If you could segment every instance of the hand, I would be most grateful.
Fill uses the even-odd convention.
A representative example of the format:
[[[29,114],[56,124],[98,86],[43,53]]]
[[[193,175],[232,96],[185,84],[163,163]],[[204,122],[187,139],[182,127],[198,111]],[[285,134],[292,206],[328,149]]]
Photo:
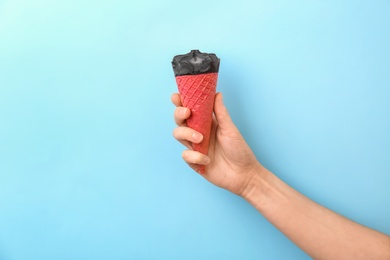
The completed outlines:
[[[197,172],[200,172],[201,165],[206,165],[205,172],[201,175],[212,183],[220,187],[228,190],[238,195],[242,195],[256,173],[264,169],[262,165],[257,160],[255,156],[232,121],[228,112],[222,101],[222,93],[217,93],[215,97],[213,122],[211,132],[208,156],[192,150],[192,143],[200,143],[203,137],[200,133],[190,128],[186,124],[186,119],[190,117],[191,113],[190,109],[181,106],[181,102],[180,95],[176,93],[171,96],[173,104],[177,107],[174,113],[175,122],[179,126],[173,130],[173,134],[176,139],[188,148],[182,155],[187,164]]]

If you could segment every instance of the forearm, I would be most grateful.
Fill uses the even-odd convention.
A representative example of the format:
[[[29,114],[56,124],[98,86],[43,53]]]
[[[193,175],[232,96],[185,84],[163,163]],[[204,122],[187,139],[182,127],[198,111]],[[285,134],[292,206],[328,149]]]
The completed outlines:
[[[358,224],[314,202],[293,189],[263,167],[259,166],[256,170],[257,171],[245,192],[241,195],[251,204],[266,218],[276,227],[298,246],[312,257],[316,259],[390,259],[390,237],[381,233]]]

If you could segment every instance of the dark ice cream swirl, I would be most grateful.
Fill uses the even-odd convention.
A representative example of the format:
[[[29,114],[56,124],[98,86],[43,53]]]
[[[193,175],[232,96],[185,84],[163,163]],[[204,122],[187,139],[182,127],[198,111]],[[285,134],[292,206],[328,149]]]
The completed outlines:
[[[218,73],[219,68],[220,60],[215,54],[211,53],[202,53],[198,50],[192,50],[191,52],[183,55],[176,55],[173,59],[172,64],[175,76],[190,75],[194,75],[208,73]]]

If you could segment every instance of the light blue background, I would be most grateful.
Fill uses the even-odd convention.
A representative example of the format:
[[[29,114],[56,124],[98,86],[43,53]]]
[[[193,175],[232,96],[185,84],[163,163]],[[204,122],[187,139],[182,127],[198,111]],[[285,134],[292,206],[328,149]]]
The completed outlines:
[[[172,137],[174,108],[170,101],[170,94],[177,91],[170,63],[173,56],[197,48],[206,52],[215,52],[222,60],[218,89],[224,93],[225,102],[234,120],[261,162],[289,184],[314,200],[360,223],[390,234],[390,1],[198,1],[194,4],[186,1],[129,1],[125,0],[99,1],[0,0],[0,259],[282,259],[310,259],[243,200],[208,183],[189,169],[181,159],[182,147]]]

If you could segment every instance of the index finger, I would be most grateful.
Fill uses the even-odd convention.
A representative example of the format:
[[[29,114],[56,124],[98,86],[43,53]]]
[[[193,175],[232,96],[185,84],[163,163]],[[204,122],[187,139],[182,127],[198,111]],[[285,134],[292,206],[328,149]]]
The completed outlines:
[[[172,93],[171,99],[172,103],[177,107],[182,106],[180,95],[178,93],[174,93],[173,95]]]

